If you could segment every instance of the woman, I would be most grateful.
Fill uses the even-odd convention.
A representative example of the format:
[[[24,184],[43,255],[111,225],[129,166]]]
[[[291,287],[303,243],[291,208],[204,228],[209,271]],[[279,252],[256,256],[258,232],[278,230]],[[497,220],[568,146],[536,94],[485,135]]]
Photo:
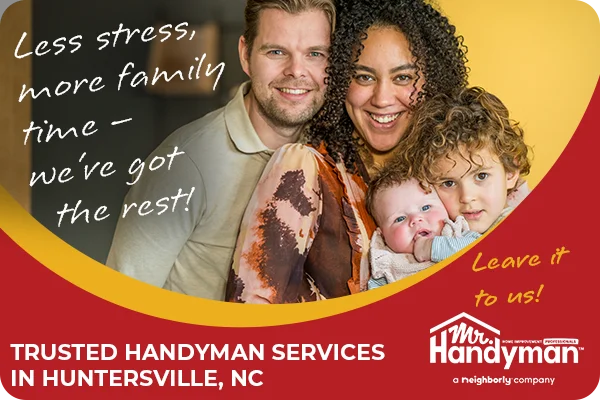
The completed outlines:
[[[370,174],[393,154],[406,128],[412,106],[439,92],[449,93],[467,85],[466,59],[461,39],[455,36],[455,28],[435,9],[421,0],[392,0],[377,2],[358,0],[339,10],[338,27],[334,35],[328,69],[329,85],[324,106],[312,122],[307,137],[310,145],[294,144],[284,146],[275,153],[266,168],[246,211],[238,240],[226,297],[229,301],[261,303],[303,302],[343,296],[365,290],[369,275],[367,252],[370,238],[376,226],[364,207],[364,198]]]

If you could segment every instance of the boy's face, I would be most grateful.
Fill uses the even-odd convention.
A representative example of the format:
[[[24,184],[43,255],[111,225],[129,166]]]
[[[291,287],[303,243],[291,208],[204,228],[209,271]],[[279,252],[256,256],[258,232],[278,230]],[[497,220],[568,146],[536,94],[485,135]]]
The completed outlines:
[[[416,180],[411,180],[400,185],[384,189],[376,194],[374,208],[377,220],[385,241],[389,248],[397,253],[413,253],[414,241],[418,236],[429,237],[440,236],[444,223],[444,219],[448,218],[448,214],[434,189],[428,194],[422,189]]]
[[[471,230],[480,233],[487,231],[500,215],[506,204],[508,189],[514,188],[519,175],[515,173],[510,173],[506,171],[496,155],[486,149],[470,153],[464,150],[459,153],[450,154],[449,158],[444,158],[436,164],[436,173],[439,177],[436,187],[439,197],[448,211],[451,219],[455,220],[459,215],[463,215],[467,221]],[[475,164],[468,161],[471,157]]]

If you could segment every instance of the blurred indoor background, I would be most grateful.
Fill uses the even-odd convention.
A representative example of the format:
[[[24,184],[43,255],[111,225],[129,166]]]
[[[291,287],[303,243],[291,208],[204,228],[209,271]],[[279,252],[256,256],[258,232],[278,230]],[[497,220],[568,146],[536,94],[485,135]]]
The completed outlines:
[[[3,16],[0,33],[0,184],[41,223],[72,246],[100,262],[105,261],[124,196],[129,188],[127,169],[135,158],[145,159],[162,140],[177,128],[227,103],[235,89],[246,77],[239,65],[237,43],[243,29],[244,0],[107,0],[100,2],[85,2],[77,0],[23,0],[9,7]],[[117,46],[98,50],[97,36],[102,33],[117,30],[120,24],[132,30],[170,24],[174,27],[181,22],[188,22],[187,31],[198,30],[194,41],[174,40],[175,34],[160,47],[161,36],[150,42],[143,42],[138,33],[127,45],[122,34]],[[173,85],[139,86],[132,88],[129,84],[135,73],[159,66],[166,69],[181,66],[185,77],[195,57],[202,58],[204,48],[208,56],[201,69],[201,79],[183,86],[174,80]],[[44,120],[65,131],[74,126],[79,133],[86,122],[94,120],[99,131],[88,137],[70,135],[61,140],[54,138],[48,143],[39,143],[33,138],[24,146],[24,130],[32,120],[45,128]],[[42,95],[31,102],[31,96],[22,102],[18,102],[23,83],[38,90],[47,86],[52,93],[59,82],[86,78],[90,81],[97,76],[102,77],[103,89],[92,94],[85,84],[75,96],[70,92],[59,97]],[[72,54],[70,45],[62,54],[54,55],[55,49],[49,54],[16,59],[14,53],[24,31],[29,34],[20,49],[20,54],[30,51],[41,41],[53,42],[56,38],[82,35],[81,48]],[[107,207],[111,217],[99,222],[81,218],[72,225],[66,217],[59,229],[57,211],[62,210],[66,202],[72,207],[81,199],[81,206],[93,211],[102,205]],[[52,171],[53,166],[57,171],[71,166],[74,178],[68,182],[45,185],[40,182],[29,188],[31,172]],[[112,161],[117,172],[105,179],[94,173],[86,182],[83,177],[83,164]],[[215,90],[204,75],[208,60],[225,63],[224,71]],[[119,74],[129,61],[135,64],[120,91],[117,90]],[[128,118],[133,121],[114,126],[110,122]],[[84,163],[78,163],[79,157],[85,152]]]

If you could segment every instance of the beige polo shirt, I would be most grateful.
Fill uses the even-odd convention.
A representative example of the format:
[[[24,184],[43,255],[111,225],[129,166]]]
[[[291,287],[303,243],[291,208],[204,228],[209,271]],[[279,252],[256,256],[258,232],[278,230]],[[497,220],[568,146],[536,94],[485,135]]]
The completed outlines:
[[[132,186],[125,199],[124,207],[134,202],[139,206],[130,209],[124,219],[122,209],[107,261],[107,266],[144,282],[170,290],[204,298],[223,300],[235,245],[243,213],[265,166],[273,153],[261,141],[253,127],[244,106],[243,97],[250,88],[249,82],[241,86],[233,100],[225,106],[175,131],[149,156],[143,173],[138,182]],[[164,165],[154,171],[148,171],[149,162],[156,156],[166,157]],[[175,156],[169,171],[167,156],[176,148],[186,154]],[[181,197],[176,204],[172,196],[188,193],[195,188],[191,198]],[[139,208],[145,201],[150,201],[150,205]],[[139,215],[146,213],[153,209],[149,215]]]

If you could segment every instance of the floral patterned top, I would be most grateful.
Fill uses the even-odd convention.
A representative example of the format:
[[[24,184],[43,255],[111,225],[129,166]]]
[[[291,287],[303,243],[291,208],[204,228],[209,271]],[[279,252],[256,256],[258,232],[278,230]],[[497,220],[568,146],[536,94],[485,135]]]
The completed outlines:
[[[358,173],[349,173],[342,163],[336,163],[322,145],[318,149],[302,144],[288,144],[277,150],[266,167],[247,208],[242,223],[226,293],[226,300],[236,302],[267,303],[287,303],[313,301],[343,296],[366,290],[369,277],[368,247],[375,225],[365,206],[366,182],[367,176],[363,164],[357,166]]]

